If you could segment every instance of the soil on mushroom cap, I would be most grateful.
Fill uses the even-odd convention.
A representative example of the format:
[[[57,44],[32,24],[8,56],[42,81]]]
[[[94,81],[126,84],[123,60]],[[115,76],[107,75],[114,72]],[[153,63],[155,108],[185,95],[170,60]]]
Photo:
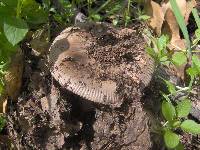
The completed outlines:
[[[142,68],[142,62],[144,63],[148,62],[144,56],[144,48],[145,44],[144,40],[139,32],[135,30],[131,29],[115,29],[109,28],[109,30],[100,33],[91,31],[91,34],[94,35],[90,41],[92,44],[87,48],[89,55],[89,57],[95,60],[87,66],[91,66],[91,70],[97,80],[104,80],[109,79],[115,81],[117,84],[117,93],[122,97],[130,97],[132,88],[137,87],[139,83],[140,77],[144,68]]]

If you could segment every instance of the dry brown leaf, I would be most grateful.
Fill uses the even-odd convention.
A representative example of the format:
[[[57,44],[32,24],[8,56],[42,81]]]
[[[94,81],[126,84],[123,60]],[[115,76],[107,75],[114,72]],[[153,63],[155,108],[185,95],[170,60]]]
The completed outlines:
[[[4,78],[5,80],[5,88],[0,98],[0,113],[6,113],[7,105],[8,96],[12,101],[16,101],[17,99],[17,97],[20,91],[22,81],[23,63],[23,58],[22,51],[21,49],[17,49],[17,51],[15,55],[11,57],[11,64],[9,66]]]
[[[175,16],[172,10],[169,0],[167,0],[162,4],[162,8],[164,15],[165,13],[165,18],[164,16],[165,21],[162,28],[162,33],[169,35],[171,39],[170,46],[169,48],[173,50],[174,49],[185,49],[185,42],[184,40],[180,38],[179,26]],[[180,0],[182,1],[177,1],[177,5],[179,6],[182,15],[185,16],[186,12],[186,0]],[[179,76],[182,80],[184,77],[184,64],[183,66],[176,68],[177,76]]]
[[[173,13],[171,9],[167,9],[165,15],[165,23],[163,24],[162,31],[163,29],[162,33],[165,33],[169,35],[172,41],[174,41],[178,39],[180,39],[179,30],[179,26]]]
[[[185,22],[188,24],[189,17],[191,12],[193,8],[197,5],[196,0],[189,0],[187,1],[187,5],[186,8],[187,6],[186,11],[185,18]]]
[[[5,113],[6,111],[8,97],[9,97],[13,100],[11,101],[16,101],[17,99],[17,97],[20,91],[22,81],[23,65],[23,58],[22,51],[21,49],[17,49],[17,51],[15,55],[11,58],[11,64],[9,66],[7,71],[5,75],[5,89],[2,95],[1,94],[0,103],[0,113]]]
[[[176,0],[177,4],[179,7],[182,15],[185,16],[186,12],[187,4],[186,0],[177,0],[177,2]],[[165,14],[168,9],[171,9],[172,10],[169,0],[165,0],[161,5],[163,13]]]
[[[185,47],[185,42],[180,37],[179,26],[173,13],[169,0],[163,0],[160,5],[159,2],[155,2],[151,0],[146,0],[145,3],[145,10],[146,12],[151,18],[149,22],[149,25],[159,36],[162,32],[162,34],[166,34],[170,36],[171,40],[171,44],[173,48],[178,49],[184,49]],[[192,8],[196,6],[196,1],[194,0],[187,0],[189,1],[183,0],[178,0],[177,3],[177,4],[179,7],[183,16],[184,16],[186,24],[188,23],[189,16],[191,12]]]
[[[21,49],[18,49],[16,54],[11,58],[11,63],[9,67],[5,76],[5,91],[8,96],[13,100],[17,100],[16,99],[20,91],[22,79],[23,65],[23,57]]]
[[[184,41],[183,41],[180,39],[179,26],[177,22],[171,7],[169,0],[166,0],[166,1],[162,3],[162,10],[165,15],[164,16],[165,21],[162,27],[162,33],[169,35],[171,39],[171,44],[180,49],[184,49],[185,47]],[[180,9],[183,16],[185,16],[186,12],[186,0],[180,0],[182,1],[177,1],[177,3]]]
[[[50,44],[48,41],[48,31],[44,29],[40,29],[36,31],[35,31],[32,36],[32,40],[30,41],[31,47],[33,51],[33,53],[37,56],[42,55],[46,53],[47,53],[47,52],[49,48],[49,44]]]
[[[0,115],[2,113],[6,113],[7,109],[7,97],[3,97],[0,101]]]
[[[168,34],[171,40],[170,43],[169,48],[173,50],[174,49],[178,50],[187,48],[186,47],[185,44],[185,40],[180,38],[180,29],[172,10],[169,0],[163,0],[159,9],[158,3],[156,4],[151,0],[146,1],[147,5],[148,4],[146,9],[148,13],[147,15],[151,16],[150,23],[150,25],[158,35],[160,34],[158,31],[158,29],[162,28],[161,33],[163,34]],[[195,0],[187,0],[189,1],[183,0],[177,0],[176,2],[180,9],[181,13],[184,17],[186,25],[187,23],[188,25],[188,19],[193,7],[194,7],[197,5]],[[183,79],[185,71],[184,72],[185,65],[185,63],[183,66],[176,68],[177,76],[178,76]],[[163,21],[159,21],[160,17],[160,7],[164,18],[163,17]],[[153,13],[157,12],[156,13],[156,14]]]
[[[161,28],[163,23],[164,17],[164,15],[162,11],[161,6],[157,3],[151,0],[147,0],[149,1],[146,1],[145,6],[145,11],[147,15],[151,17],[149,21],[149,24],[152,29],[159,35],[161,34]]]
[[[171,41],[170,43],[173,48],[178,49],[185,49],[185,41],[180,38],[179,26],[173,13],[172,10],[169,0],[165,0],[162,4],[162,10],[165,15],[164,19],[165,19],[164,23],[162,27],[162,33],[167,34],[171,37]],[[185,19],[185,23],[188,24],[188,22],[189,16],[191,12],[193,7],[196,5],[196,1],[194,0],[185,1],[187,0],[180,0],[182,1],[177,1],[177,5],[178,5],[181,11],[181,12]]]

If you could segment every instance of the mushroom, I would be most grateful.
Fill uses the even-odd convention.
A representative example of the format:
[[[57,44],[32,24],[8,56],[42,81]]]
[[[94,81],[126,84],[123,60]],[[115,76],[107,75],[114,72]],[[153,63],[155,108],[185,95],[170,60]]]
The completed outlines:
[[[87,36],[92,36],[83,31],[84,33],[80,31],[74,31],[77,30],[72,28],[68,28],[60,34],[55,40],[50,48],[49,62],[50,62],[52,76],[59,82],[61,86],[65,87],[68,90],[84,98],[95,102],[104,104],[108,105],[112,105],[116,106],[120,103],[117,102],[119,98],[116,93],[116,87],[117,89],[116,82],[110,80],[105,80],[103,81],[95,79],[90,69],[90,66],[86,66],[94,61],[89,58],[86,48],[87,38],[82,34],[87,34]]]
[[[51,73],[55,80],[58,81],[61,86],[74,93],[86,99],[94,102],[112,106],[114,107],[118,107],[122,104],[123,100],[119,95],[117,91],[117,82],[108,78],[100,79],[102,78],[97,78],[92,69],[93,62],[95,61],[88,53],[87,49],[91,44],[91,39],[94,37],[91,33],[84,29],[76,28],[71,27],[64,30],[54,41],[51,47],[50,46],[49,62],[51,70]],[[150,74],[152,71],[151,66],[153,65],[145,64],[149,69],[145,70],[144,75],[140,77],[144,79],[143,82],[146,86],[148,84],[151,78]],[[114,70],[117,72],[117,66]]]

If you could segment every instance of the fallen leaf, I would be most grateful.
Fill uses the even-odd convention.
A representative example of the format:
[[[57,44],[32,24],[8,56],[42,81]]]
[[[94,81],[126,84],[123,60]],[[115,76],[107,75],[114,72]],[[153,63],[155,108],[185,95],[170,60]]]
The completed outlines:
[[[0,113],[6,113],[7,109],[7,98],[8,97],[5,96],[1,97],[0,104]]]
[[[187,3],[186,0],[176,0],[177,4],[179,7],[182,15],[185,16],[187,7]],[[172,10],[169,0],[165,0],[161,5],[161,6],[163,13],[164,15],[168,9],[171,9]]]
[[[196,0],[188,0],[187,3],[186,9],[185,20],[186,24],[188,24],[189,17],[193,8],[197,5]]]
[[[18,95],[20,91],[22,79],[23,67],[23,55],[21,49],[18,49],[16,53],[11,59],[11,63],[8,68],[7,73],[5,75],[5,94],[7,95],[14,101],[16,100]]]
[[[33,53],[37,56],[42,55],[46,53],[47,53],[48,49],[49,49],[49,45],[50,43],[48,41],[48,31],[45,29],[40,29],[36,31],[35,31],[32,36],[32,40],[30,41],[31,47],[33,51]]]
[[[180,37],[179,26],[177,22],[171,7],[169,0],[167,0],[163,3],[162,4],[162,10],[164,14],[164,23],[162,27],[162,33],[165,34],[169,35],[169,36],[171,39],[171,44],[175,47],[179,49],[185,49],[185,46],[184,41],[182,41]],[[179,7],[183,16],[185,16],[186,12],[186,0],[181,0],[183,1],[177,1],[177,4]]]
[[[20,91],[21,87],[22,80],[23,66],[23,59],[22,50],[17,48],[16,53],[11,59],[11,63],[8,68],[4,77],[5,81],[4,79],[5,84],[5,88],[0,98],[0,113],[6,113],[7,107],[7,103],[8,97],[12,99],[12,101],[16,101]]]
[[[169,0],[156,1],[150,0],[146,0],[145,3],[145,10],[147,15],[151,17],[149,20],[149,25],[157,34],[158,35],[163,34],[167,34],[171,38],[170,43],[172,48],[179,49],[184,49],[186,48],[185,43],[185,41],[180,38],[179,26],[173,13]],[[188,24],[189,15],[190,15],[192,8],[196,6],[197,4],[195,0],[187,0],[189,1],[183,0],[177,0],[176,2],[180,9],[181,13],[184,17],[186,25],[187,24]]]
[[[145,9],[144,7],[146,14],[147,15],[151,17],[149,20],[149,22],[148,22],[150,27],[159,35],[161,34],[161,28],[163,23],[164,17],[164,15],[162,11],[161,6],[157,3],[151,0],[147,0],[145,3]]]
[[[176,41],[174,40],[180,39],[179,30],[179,26],[173,13],[171,9],[167,9],[167,11],[165,13],[165,21],[162,28],[162,33],[164,34],[168,34],[171,39],[171,41]]]

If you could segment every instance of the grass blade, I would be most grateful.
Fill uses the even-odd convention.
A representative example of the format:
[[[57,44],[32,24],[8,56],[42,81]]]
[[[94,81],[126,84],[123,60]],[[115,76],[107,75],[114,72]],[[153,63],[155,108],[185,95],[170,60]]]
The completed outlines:
[[[200,20],[197,9],[195,8],[193,8],[192,11],[192,13],[194,17],[196,23],[198,27],[199,30],[200,28]]]
[[[188,54],[191,55],[191,45],[188,32],[184,19],[183,15],[181,14],[180,9],[177,4],[176,0],[170,0],[170,2],[173,12],[180,27],[182,32],[183,32],[184,38],[185,38],[188,50]]]

